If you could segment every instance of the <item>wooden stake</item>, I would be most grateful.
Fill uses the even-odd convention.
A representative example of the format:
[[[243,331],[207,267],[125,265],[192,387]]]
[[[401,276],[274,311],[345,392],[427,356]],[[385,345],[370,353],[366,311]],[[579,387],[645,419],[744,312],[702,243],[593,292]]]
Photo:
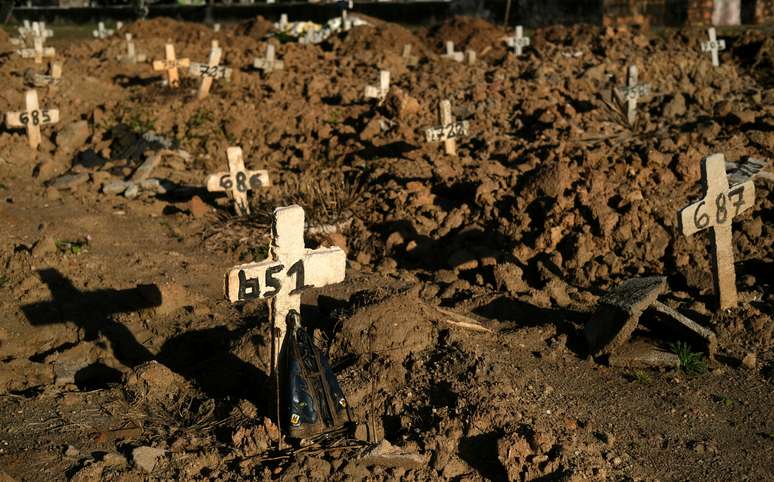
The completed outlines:
[[[374,98],[378,99],[380,103],[384,100],[389,90],[390,78],[390,72],[385,70],[380,70],[380,83],[378,87],[366,86],[365,91],[365,98]]]
[[[427,142],[435,142],[443,140],[445,145],[445,152],[450,155],[456,155],[456,138],[468,134],[469,125],[468,121],[461,121],[455,122],[451,110],[451,104],[449,100],[442,100],[439,107],[439,116],[440,126],[429,128],[425,130],[426,138]]]
[[[190,74],[197,77],[202,77],[202,79],[198,93],[198,99],[202,99],[208,96],[213,80],[217,78],[230,78],[231,74],[231,69],[218,65],[223,51],[219,48],[215,48],[211,50],[207,64],[192,63],[189,70]]]
[[[166,44],[165,49],[165,60],[155,60],[153,63],[153,67],[154,71],[159,71],[166,70],[168,85],[173,88],[179,87],[179,78],[178,67],[188,68],[190,64],[189,58],[176,59],[174,45],[170,44]]]
[[[208,176],[206,180],[207,190],[211,192],[226,192],[235,202],[235,209],[238,215],[250,214],[247,198],[247,191],[271,185],[268,170],[247,170],[244,165],[243,153],[241,147],[228,147],[227,154],[229,172],[221,172]]]
[[[716,31],[714,27],[710,27],[708,30],[709,42],[702,42],[701,47],[702,51],[707,52],[711,52],[712,60],[712,65],[716,67],[719,66],[719,51],[726,49],[726,44],[724,39],[718,40],[716,36]]]
[[[275,55],[275,49],[273,44],[269,43],[266,48],[265,58],[258,58],[254,59],[253,68],[261,70],[265,73],[269,73],[275,70],[280,70],[284,69],[284,61],[276,60]]]
[[[26,110],[19,112],[6,112],[5,119],[6,126],[11,128],[26,127],[29,143],[33,149],[37,149],[41,142],[41,135],[40,126],[43,125],[57,123],[59,119],[59,109],[40,109],[38,97],[36,90],[32,89],[26,92],[25,97],[25,102]]]

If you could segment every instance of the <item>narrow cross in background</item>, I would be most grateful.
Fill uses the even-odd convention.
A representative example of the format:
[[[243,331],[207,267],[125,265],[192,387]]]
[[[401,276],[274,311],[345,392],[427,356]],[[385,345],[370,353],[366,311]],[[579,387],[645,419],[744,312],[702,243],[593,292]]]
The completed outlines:
[[[247,170],[244,165],[243,153],[241,147],[228,147],[227,154],[229,172],[221,172],[208,176],[206,180],[206,187],[209,192],[225,192],[235,201],[235,209],[238,215],[250,214],[249,205],[247,201],[247,191],[270,185],[268,170]]]
[[[173,88],[179,86],[179,77],[178,68],[183,67],[185,68],[189,66],[190,62],[188,58],[176,59],[174,45],[170,44],[165,44],[165,60],[155,60],[153,63],[153,69],[156,71],[166,70],[168,85]]]
[[[701,42],[701,47],[702,51],[707,52],[711,52],[712,59],[712,63],[715,67],[719,66],[719,51],[726,49],[726,44],[724,39],[718,40],[716,36],[716,31],[714,27],[710,27],[708,30],[709,42]]]
[[[468,121],[459,121],[455,122],[451,110],[451,104],[449,100],[442,100],[439,109],[439,116],[440,126],[426,129],[425,133],[427,142],[433,142],[444,141],[446,153],[450,155],[456,155],[456,138],[468,134],[469,125]]]

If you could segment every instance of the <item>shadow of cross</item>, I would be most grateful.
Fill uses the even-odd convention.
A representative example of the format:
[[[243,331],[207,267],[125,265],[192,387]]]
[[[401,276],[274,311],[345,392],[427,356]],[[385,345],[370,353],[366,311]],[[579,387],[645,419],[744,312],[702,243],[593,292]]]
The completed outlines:
[[[53,298],[49,301],[43,301],[25,305],[20,308],[33,326],[71,322],[84,332],[81,340],[93,340],[102,335],[109,340],[116,359],[126,366],[131,367],[154,358],[150,351],[137,341],[134,336],[124,324],[112,319],[115,314],[133,312],[161,305],[161,293],[156,285],[139,285],[135,288],[120,290],[108,288],[85,292],[75,287],[72,282],[56,269],[47,268],[37,271],[41,279],[48,287]]]

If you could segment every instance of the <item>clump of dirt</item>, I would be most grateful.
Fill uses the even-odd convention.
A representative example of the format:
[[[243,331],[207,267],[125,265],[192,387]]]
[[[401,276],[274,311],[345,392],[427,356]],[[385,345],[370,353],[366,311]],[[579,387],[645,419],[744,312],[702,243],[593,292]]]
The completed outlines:
[[[507,34],[504,30],[485,20],[479,18],[456,16],[428,29],[421,35],[429,40],[428,44],[432,46],[436,52],[445,52],[445,41],[454,41],[456,51],[470,49],[480,53],[485,49],[503,45],[503,37]]]
[[[233,31],[234,35],[252,37],[261,40],[274,30],[273,23],[262,16],[258,16],[253,19],[241,23],[233,27]]]

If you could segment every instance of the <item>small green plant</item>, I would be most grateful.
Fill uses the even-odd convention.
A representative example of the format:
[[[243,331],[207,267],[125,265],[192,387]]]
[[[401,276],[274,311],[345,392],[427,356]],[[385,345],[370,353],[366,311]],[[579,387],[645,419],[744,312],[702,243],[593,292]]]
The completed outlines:
[[[713,397],[714,401],[723,405],[727,407],[731,407],[735,404],[734,400],[728,397],[721,395],[714,395]]]
[[[634,380],[642,384],[650,384],[652,380],[650,376],[645,371],[641,370],[635,370],[633,373]]]
[[[82,239],[73,241],[67,240],[59,240],[55,241],[56,246],[60,252],[64,253],[79,254],[82,252],[89,243],[88,239]]]
[[[0,275],[0,288],[3,288],[10,280],[11,279],[4,275]]]
[[[339,111],[335,110],[331,113],[331,115],[330,119],[329,119],[322,121],[331,125],[336,125],[340,122],[340,118],[341,114]]]
[[[143,113],[133,112],[125,122],[125,123],[131,130],[133,132],[140,135],[155,130],[155,125],[152,119],[142,114]]]
[[[678,356],[680,367],[685,373],[690,375],[695,374],[701,374],[707,372],[707,366],[703,354],[697,352],[693,352],[690,345],[685,342],[680,341],[671,344],[670,347],[673,352]]]

